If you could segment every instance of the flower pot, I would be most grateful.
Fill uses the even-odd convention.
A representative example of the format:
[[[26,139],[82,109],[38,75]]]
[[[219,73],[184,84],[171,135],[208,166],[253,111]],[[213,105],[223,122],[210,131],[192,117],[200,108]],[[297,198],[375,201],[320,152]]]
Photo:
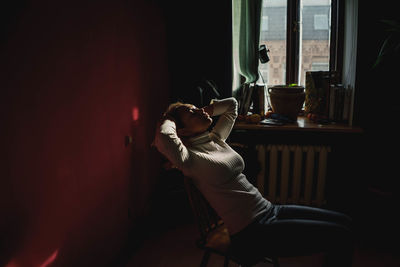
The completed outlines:
[[[273,112],[279,114],[286,116],[293,120],[297,120],[298,115],[302,108],[305,100],[305,94],[303,86],[294,86],[279,85],[273,86],[268,88],[269,95],[272,108]]]

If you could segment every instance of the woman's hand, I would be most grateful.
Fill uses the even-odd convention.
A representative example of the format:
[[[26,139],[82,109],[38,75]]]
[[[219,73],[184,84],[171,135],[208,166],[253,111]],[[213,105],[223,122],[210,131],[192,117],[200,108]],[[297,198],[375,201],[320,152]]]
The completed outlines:
[[[158,123],[161,124],[166,120],[170,120],[174,122],[175,122],[175,118],[172,116],[168,114],[164,113],[163,115],[162,113],[162,117],[159,119]]]
[[[159,130],[161,126],[164,122],[166,120],[170,120],[174,122],[175,122],[175,120],[172,116],[168,116],[170,115],[164,113],[164,115],[163,113],[161,117],[157,122],[156,127],[157,131]]]
[[[210,105],[203,107],[204,111],[211,117],[213,114],[214,107],[213,104],[210,104]]]

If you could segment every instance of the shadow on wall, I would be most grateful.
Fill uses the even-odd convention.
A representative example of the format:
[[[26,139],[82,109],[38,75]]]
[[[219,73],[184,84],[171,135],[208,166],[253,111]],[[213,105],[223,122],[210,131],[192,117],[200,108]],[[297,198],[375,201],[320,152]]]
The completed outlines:
[[[46,266],[53,262],[52,266],[105,266],[126,242],[126,232],[134,225],[135,219],[143,215],[157,175],[159,161],[149,149],[157,118],[167,104],[169,91],[166,72],[165,31],[160,11],[154,3],[143,0],[132,3],[121,1],[97,1],[95,5],[86,2],[76,3],[70,1],[44,2],[25,1],[23,5],[10,4],[2,12],[8,20],[2,27],[1,60],[1,80],[2,96],[0,100],[2,129],[0,138],[5,141],[2,152],[4,158],[1,162],[2,176],[0,183],[0,218],[6,218],[0,221],[0,265],[9,267],[20,266]],[[125,146],[125,136],[132,137],[132,143]]]

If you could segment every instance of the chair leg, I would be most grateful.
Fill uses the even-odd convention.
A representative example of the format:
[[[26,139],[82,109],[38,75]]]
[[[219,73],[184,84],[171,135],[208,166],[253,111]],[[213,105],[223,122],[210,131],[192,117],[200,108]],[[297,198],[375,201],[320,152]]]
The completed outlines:
[[[273,257],[272,260],[273,266],[276,267],[280,267],[280,265],[278,259],[279,258]]]
[[[229,262],[230,260],[228,256],[225,256],[224,263],[224,267],[228,267],[229,266]]]
[[[210,256],[211,252],[209,250],[205,250],[201,263],[200,267],[206,267],[208,263]]]

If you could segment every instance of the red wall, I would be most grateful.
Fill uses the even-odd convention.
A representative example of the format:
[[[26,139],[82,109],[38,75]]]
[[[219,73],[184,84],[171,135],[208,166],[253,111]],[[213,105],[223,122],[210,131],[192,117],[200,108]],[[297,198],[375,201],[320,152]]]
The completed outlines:
[[[165,34],[163,16],[155,3],[150,1],[83,1],[79,4],[72,1],[30,1],[14,10],[15,22],[0,52],[1,126],[2,152],[0,190],[0,260],[0,266],[43,266],[52,261],[52,266],[105,266],[124,244],[128,232],[138,218],[144,216],[159,167],[158,157],[150,148],[156,119],[167,103],[169,92],[166,67]],[[133,143],[125,147],[124,136],[132,136]],[[133,117],[133,109],[139,112]]]

